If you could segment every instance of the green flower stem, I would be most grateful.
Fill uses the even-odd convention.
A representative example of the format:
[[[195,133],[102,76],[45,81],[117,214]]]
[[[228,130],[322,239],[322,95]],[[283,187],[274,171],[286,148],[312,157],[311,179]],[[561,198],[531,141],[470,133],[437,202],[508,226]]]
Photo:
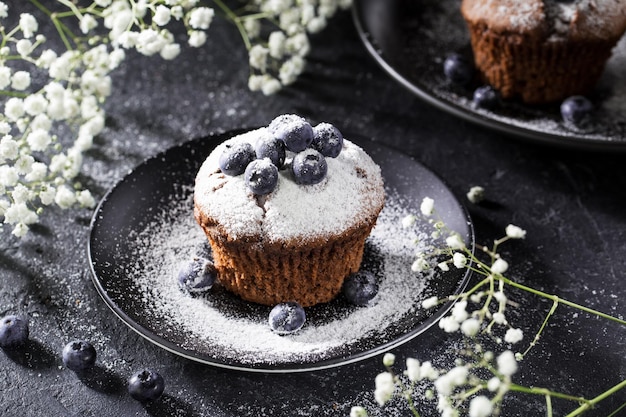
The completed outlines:
[[[588,400],[582,397],[575,396],[558,392],[552,391],[548,389],[539,387],[527,387],[512,383],[510,386],[510,391],[521,392],[521,393],[538,395],[549,396],[553,398],[557,398],[576,402],[584,404],[588,403],[592,400]]]
[[[224,3],[220,0],[213,0],[214,3],[226,14],[227,18],[233,22],[237,28],[242,38],[244,43],[247,50],[251,50],[251,42],[249,37],[241,21],[237,15]]]
[[[596,404],[612,395],[618,391],[626,387],[626,379],[601,394],[590,400],[586,401],[578,408],[572,412],[566,415],[565,417],[574,417],[580,415],[591,408]]]
[[[554,300],[552,306],[550,310],[546,316],[540,328],[526,350],[522,353],[522,357],[525,357],[528,352],[536,345],[540,338],[542,333],[544,330],[548,322],[552,316],[555,312],[559,302],[558,300]]]

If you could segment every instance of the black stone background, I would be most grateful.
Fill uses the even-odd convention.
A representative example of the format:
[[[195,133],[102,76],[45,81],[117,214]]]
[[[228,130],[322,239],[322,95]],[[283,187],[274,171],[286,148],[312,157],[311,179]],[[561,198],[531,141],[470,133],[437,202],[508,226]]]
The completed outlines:
[[[440,175],[462,202],[471,185],[485,186],[491,204],[467,205],[475,226],[477,241],[488,244],[502,235],[507,224],[514,223],[529,231],[526,239],[503,246],[503,254],[511,265],[509,275],[520,282],[620,317],[625,313],[626,226],[625,199],[626,173],[623,154],[582,151],[536,145],[471,125],[427,105],[402,88],[379,68],[360,42],[349,13],[341,13],[324,33],[315,36],[307,70],[296,84],[271,98],[247,91],[247,54],[234,27],[216,18],[207,45],[199,50],[186,49],[173,63],[131,54],[113,77],[115,91],[108,102],[106,128],[87,155],[81,180],[99,197],[146,157],[189,139],[236,128],[263,125],[281,113],[298,113],[315,123],[328,120],[347,132],[358,132],[411,155]],[[379,408],[373,400],[374,377],[383,370],[380,357],[334,369],[290,375],[253,374],[215,368],[178,357],[141,338],[111,313],[92,285],[86,249],[91,211],[49,209],[30,235],[20,241],[4,232],[0,244],[0,314],[18,313],[30,316],[31,340],[25,352],[13,354],[0,353],[0,416],[347,416],[352,405],[365,405],[372,415],[410,415],[401,401]],[[560,306],[538,345],[521,365],[514,379],[522,385],[539,386],[591,398],[626,378],[626,330],[621,326]],[[456,338],[435,328],[395,351],[400,371],[407,356],[446,365],[454,354]],[[147,366],[157,369],[166,378],[166,392],[158,402],[144,406],[129,398],[124,382],[134,370]],[[82,380],[61,365],[61,349],[74,338],[91,339],[99,353],[96,375]],[[510,292],[519,307],[509,309],[509,319],[531,335],[537,330],[552,303],[523,293]],[[502,414],[506,416],[545,416],[542,396],[509,395]],[[606,416],[626,401],[625,390],[600,403],[588,416]],[[555,415],[562,416],[576,407],[573,403],[554,400]],[[431,403],[419,401],[423,417],[436,415]],[[27,2],[14,2],[26,10]]]

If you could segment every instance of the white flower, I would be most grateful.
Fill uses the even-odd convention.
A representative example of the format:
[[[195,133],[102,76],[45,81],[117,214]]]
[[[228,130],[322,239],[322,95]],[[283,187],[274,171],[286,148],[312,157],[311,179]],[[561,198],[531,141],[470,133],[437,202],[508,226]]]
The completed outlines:
[[[274,58],[278,59],[282,58],[285,52],[285,47],[286,35],[281,31],[273,31],[268,38],[268,45],[269,55]]]
[[[256,75],[254,74],[249,77],[248,82],[248,88],[252,91],[258,91],[262,88],[264,80],[264,75]]]
[[[418,257],[412,264],[410,269],[414,272],[423,272],[429,269],[430,265],[426,259],[422,257]]]
[[[51,138],[48,132],[41,129],[37,129],[28,134],[26,138],[27,143],[33,151],[44,151],[48,146],[51,142]]]
[[[166,60],[172,60],[176,58],[180,53],[181,49],[180,50],[180,45],[176,43],[172,43],[170,44],[164,45],[160,52],[161,57]]]
[[[161,51],[168,41],[156,31],[150,28],[140,31],[137,38],[136,49],[141,53],[147,56],[153,55]]]
[[[450,270],[449,266],[447,262],[441,262],[437,264],[437,267],[441,270],[445,272]]]
[[[469,409],[469,417],[488,417],[492,415],[493,409],[493,405],[487,397],[483,396],[478,396],[473,398],[470,402]]]
[[[443,330],[448,333],[452,333],[458,331],[460,327],[460,323],[451,316],[447,316],[439,320],[439,327]]]
[[[421,365],[418,359],[412,358],[406,358],[406,374],[409,380],[414,382],[420,380],[421,372]]]
[[[514,355],[512,351],[506,350],[497,357],[498,371],[502,374],[506,376],[512,376],[516,372],[518,367],[517,362]]]
[[[446,244],[449,248],[458,250],[459,249],[463,249],[465,248],[465,244],[459,235],[455,233],[455,234],[451,235],[446,238]]]
[[[98,24],[97,20],[91,15],[89,14],[84,14],[80,20],[79,26],[82,33],[85,34],[89,33],[92,29],[96,28]]]
[[[189,32],[189,38],[188,42],[190,46],[198,48],[205,44],[207,39],[207,36],[205,32],[196,30],[194,30]]]
[[[473,337],[477,335],[480,329],[480,323],[477,319],[471,318],[467,318],[461,325],[461,330],[463,334],[469,337]]]
[[[520,342],[523,338],[523,332],[521,329],[511,328],[510,327],[505,334],[504,340],[508,343],[513,344]]]
[[[317,16],[309,21],[306,26],[308,32],[311,33],[318,33],[324,29],[327,25],[327,19],[323,16]]]
[[[494,297],[499,303],[504,304],[507,302],[507,298],[506,294],[502,291],[498,291],[493,294]]]
[[[55,199],[57,191],[56,188],[50,186],[41,191],[39,195],[40,200],[43,205],[49,205],[53,203]]]
[[[178,5],[171,8],[170,11],[171,16],[175,18],[176,20],[180,20],[184,15],[184,10],[182,6]]]
[[[47,167],[44,163],[40,162],[33,162],[30,168],[30,170],[25,176],[26,181],[35,182],[42,181],[47,173]]]
[[[4,89],[5,88],[10,84],[11,80],[11,70],[9,67],[3,66],[1,67],[0,68],[0,89]]]
[[[491,267],[491,272],[497,274],[503,274],[508,268],[508,263],[504,260],[500,258],[497,258]]]
[[[386,367],[392,366],[395,362],[395,355],[391,353],[385,353],[385,354],[382,361],[384,366],[388,366]]]
[[[76,201],[76,197],[75,193],[66,186],[62,186],[57,189],[56,195],[54,200],[57,205],[62,208],[68,208],[72,206]]]
[[[189,24],[192,28],[197,29],[208,29],[211,23],[214,16],[214,10],[210,8],[206,7],[199,7],[192,10],[189,14]]]
[[[44,113],[47,110],[48,102],[42,94],[31,94],[25,98],[24,103],[24,109],[29,115],[34,116]]]
[[[412,226],[416,223],[417,217],[414,215],[406,215],[401,221],[402,227],[404,228],[408,228]]]
[[[78,193],[76,197],[79,204],[84,207],[91,208],[95,206],[95,200],[90,191],[88,190],[83,190]]]
[[[30,155],[21,155],[17,160],[15,163],[15,168],[19,174],[28,174],[32,169],[32,167],[35,161],[34,159],[35,158]]]
[[[38,221],[38,217],[36,213],[28,208],[27,203],[21,202],[23,203],[15,203],[10,206],[5,212],[4,216],[5,218],[5,222],[11,224],[22,223],[26,225],[35,223]]]
[[[14,167],[6,165],[0,165],[0,185],[7,187],[12,187],[17,184],[19,179],[19,175],[17,171]]]
[[[264,72],[266,68],[267,64],[267,59],[269,52],[269,50],[261,45],[257,44],[252,47],[249,52],[249,65],[253,68],[259,69],[259,70]]]
[[[495,323],[503,325],[507,323],[507,322],[506,318],[504,314],[500,312],[497,312],[492,315],[492,318]]]
[[[484,188],[480,186],[472,186],[466,195],[469,201],[476,204],[484,200]]]
[[[395,389],[395,383],[392,374],[388,372],[384,372],[377,375],[375,379],[375,390],[374,394],[375,398],[379,405],[384,405],[392,396]]]
[[[494,375],[487,383],[487,389],[492,392],[494,392],[498,390],[501,384],[501,382],[499,378],[495,376]]]
[[[422,308],[427,309],[429,309],[436,306],[438,303],[438,297],[436,296],[432,296],[422,301]]]
[[[462,253],[459,252],[455,252],[453,256],[453,263],[455,267],[460,269],[465,267],[467,264],[467,260],[466,256]]]
[[[0,2],[0,18],[4,18],[8,17],[8,7],[4,2]]]
[[[366,409],[360,406],[353,406],[350,411],[350,413],[349,417],[368,417],[368,415]]]
[[[279,78],[283,85],[289,85],[296,81],[298,77],[303,71],[305,66],[305,62],[303,58],[299,56],[292,56],[291,58],[284,62],[281,66],[279,70]]]
[[[516,226],[512,224],[508,224],[505,230],[506,231],[506,235],[510,238],[517,239],[521,239],[525,238],[526,235],[526,231],[517,226]]]
[[[14,188],[11,194],[14,203],[27,203],[30,198],[31,191],[28,188],[21,184],[17,184]]]
[[[4,115],[11,121],[15,121],[24,115],[25,110],[23,100],[19,98],[15,97],[11,97],[6,101],[5,106]]]
[[[285,44],[286,51],[292,54],[301,56],[302,57],[306,56],[310,50],[310,44],[307,35],[304,33],[298,33],[286,39]]]
[[[9,135],[5,135],[0,141],[0,160],[5,159],[13,160],[17,158],[19,150],[19,146],[17,142]]]
[[[28,39],[20,39],[16,44],[16,49],[19,55],[24,58],[29,56],[33,50],[33,46],[32,42]]]
[[[422,200],[420,207],[420,212],[425,216],[429,216],[433,214],[434,210],[434,201],[432,198],[426,197]]]
[[[11,87],[16,90],[20,91],[24,90],[30,86],[31,81],[31,77],[29,72],[23,71],[18,71],[13,74],[12,79]]]
[[[422,379],[427,379],[433,381],[439,377],[439,372],[434,368],[433,367],[430,361],[425,361],[420,367],[420,372]]]
[[[25,38],[31,38],[35,33],[38,29],[38,25],[37,21],[34,16],[28,13],[20,14],[19,26]]]
[[[243,24],[244,24],[244,28],[246,32],[251,39],[258,38],[260,34],[261,28],[261,24],[259,20],[255,19],[246,19]]]
[[[465,366],[457,366],[449,371],[448,373],[441,376],[435,380],[434,384],[439,394],[446,396],[451,395],[456,387],[465,384],[466,380],[467,380],[468,370]]]
[[[261,88],[262,93],[267,96],[274,94],[279,91],[282,87],[278,80],[266,74],[263,78],[263,82]]]
[[[159,26],[164,26],[168,24],[171,19],[171,13],[170,9],[166,6],[162,5],[158,5],[152,18],[152,21]]]

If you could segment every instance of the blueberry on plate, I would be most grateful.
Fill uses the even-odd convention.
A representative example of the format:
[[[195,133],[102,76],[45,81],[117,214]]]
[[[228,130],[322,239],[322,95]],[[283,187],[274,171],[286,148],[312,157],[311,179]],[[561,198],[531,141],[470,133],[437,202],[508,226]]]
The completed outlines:
[[[295,155],[292,161],[292,169],[295,181],[297,184],[306,185],[312,185],[321,182],[326,176],[328,168],[325,158],[320,152],[314,149],[307,149]]]
[[[299,152],[309,147],[313,139],[313,129],[309,123],[303,118],[299,116],[291,114],[286,115],[282,115],[275,118],[268,127],[269,132],[275,137],[285,143],[287,150],[294,152]]]
[[[444,61],[443,68],[444,74],[449,81],[455,84],[462,86],[468,85],[473,80],[475,71],[473,63],[466,57],[458,53],[451,53]]]
[[[145,402],[157,400],[164,393],[165,383],[163,377],[157,372],[151,369],[144,369],[134,373],[128,380],[128,391],[132,398],[141,402]]]
[[[191,293],[198,293],[207,291],[211,289],[216,280],[218,273],[212,261],[201,257],[195,257],[186,263],[179,269],[177,278],[180,288]]]
[[[345,280],[342,289],[342,291],[346,299],[352,304],[359,306],[365,306],[375,297],[378,292],[379,288],[375,275],[369,271],[361,270],[348,276]]]
[[[270,328],[276,333],[280,335],[284,335],[296,332],[302,328],[306,320],[306,315],[302,306],[296,302],[285,302],[277,304],[270,312],[268,321]]]
[[[286,148],[284,142],[268,134],[260,136],[255,143],[255,149],[256,157],[259,159],[269,158],[274,165],[279,169],[283,166],[286,156]]]
[[[560,110],[562,118],[566,123],[578,126],[582,125],[590,120],[593,109],[593,104],[586,97],[578,95],[579,96],[572,96],[567,98],[561,103]]]
[[[29,327],[27,319],[16,315],[8,315],[0,319],[0,348],[7,349],[11,349],[20,347],[26,344],[29,336]]]
[[[339,130],[333,125],[329,123],[320,123],[313,128],[314,135],[311,147],[319,152],[326,157],[336,158],[340,153],[343,146],[343,136]]]
[[[62,360],[64,365],[69,369],[75,372],[81,372],[90,369],[95,365],[97,353],[93,345],[87,341],[81,340],[75,340],[66,344],[62,352]]]
[[[248,164],[256,158],[256,155],[253,147],[250,143],[244,142],[238,142],[240,143],[228,144],[226,145],[218,161],[220,170],[225,174],[231,176],[235,176],[243,174]]]
[[[268,157],[263,159],[258,159],[251,162],[246,169],[244,175],[245,181],[248,188],[254,195],[265,195],[271,193],[276,187],[278,183],[278,169]]]
[[[479,108],[489,109],[493,109],[497,107],[499,103],[499,94],[492,86],[486,85],[477,88],[474,92],[472,101],[473,105]]]

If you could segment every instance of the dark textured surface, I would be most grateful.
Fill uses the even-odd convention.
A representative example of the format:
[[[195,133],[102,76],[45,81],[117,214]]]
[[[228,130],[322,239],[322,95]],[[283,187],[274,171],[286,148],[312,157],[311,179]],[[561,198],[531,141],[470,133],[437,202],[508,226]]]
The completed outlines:
[[[485,186],[491,204],[469,207],[479,242],[487,243],[501,236],[506,225],[513,222],[529,231],[526,239],[503,247],[504,255],[511,265],[510,276],[526,284],[617,316],[625,314],[626,224],[623,155],[571,151],[529,144],[469,124],[428,106],[391,80],[376,64],[359,41],[349,14],[343,13],[324,34],[315,37],[307,71],[297,84],[272,98],[248,92],[246,55],[235,28],[216,20],[207,46],[197,51],[185,51],[174,63],[132,55],[114,75],[114,93],[108,104],[107,126],[86,159],[83,180],[99,197],[144,158],[188,139],[235,128],[263,125],[280,113],[299,113],[314,122],[329,121],[347,131],[357,132],[406,152],[437,172],[461,200],[472,185]],[[19,312],[31,318],[31,341],[24,352],[10,355],[0,352],[0,416],[346,416],[353,405],[366,405],[373,415],[409,415],[398,403],[380,409],[373,401],[374,376],[383,370],[379,357],[336,369],[293,375],[269,375],[221,370],[180,358],[144,340],[118,320],[100,299],[92,283],[86,253],[91,212],[48,210],[32,234],[20,241],[4,233],[0,246],[0,314]],[[626,378],[626,329],[561,306],[532,354],[522,363],[516,380],[525,385],[534,385],[591,398]],[[129,398],[124,382],[133,371],[146,365],[157,369],[167,380],[164,398],[146,407]],[[444,363],[453,354],[456,337],[434,330],[395,351],[400,363],[408,356]],[[98,352],[97,369],[91,377],[81,379],[61,365],[62,346],[77,337],[92,340]],[[552,304],[527,294],[511,293],[521,307],[510,311],[510,319],[532,335]],[[543,397],[519,396],[506,400],[504,416],[543,416]],[[626,401],[626,392],[621,392],[600,403],[589,416],[606,416]],[[576,404],[555,401],[555,415],[564,415]],[[434,415],[429,408],[423,415]]]

